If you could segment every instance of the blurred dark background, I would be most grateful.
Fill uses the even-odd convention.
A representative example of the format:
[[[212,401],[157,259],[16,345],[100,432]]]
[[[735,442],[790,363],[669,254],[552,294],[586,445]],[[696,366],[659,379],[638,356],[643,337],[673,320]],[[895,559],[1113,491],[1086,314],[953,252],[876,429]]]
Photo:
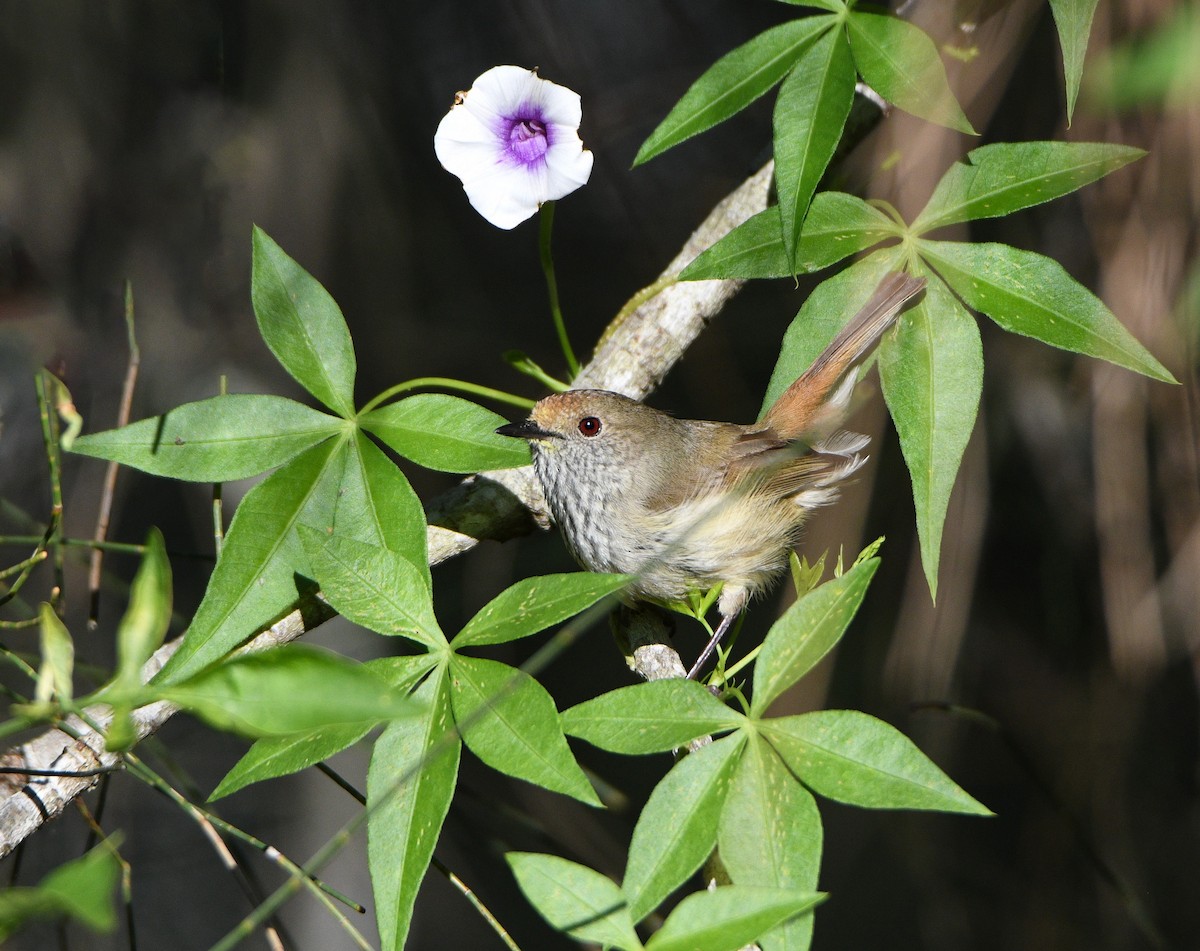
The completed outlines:
[[[905,12],[945,43],[978,56],[947,59],[952,83],[982,138],[969,139],[894,113],[831,176],[830,184],[916,212],[948,163],[981,142],[1065,138],[1139,144],[1151,156],[1075,196],[948,236],[1003,241],[1052,256],[1093,289],[1183,384],[1173,388],[982,325],[986,364],[984,400],[947,518],[937,606],[920,572],[908,475],[877,392],[865,401],[854,426],[876,435],[871,466],[838,507],[814,519],[804,550],[812,557],[887,535],[880,572],[840,651],[780,704],[781,712],[847,706],[875,713],[904,730],[997,818],[866,812],[821,802],[827,833],[814,947],[920,949],[1200,948],[1197,690],[1200,602],[1197,316],[1179,304],[1196,243],[1198,113],[1194,96],[1116,116],[1086,97],[1066,130],[1059,51],[1048,7],[1032,0],[967,5],[915,0]],[[532,66],[583,95],[583,141],[597,156],[591,183],[558,206],[555,248],[563,304],[576,345],[585,352],[628,296],[653,280],[710,208],[768,157],[771,96],[725,125],[631,172],[635,150],[691,82],[722,53],[796,12],[784,4],[697,0],[336,5],[227,0],[223,2],[5,4],[0,32],[0,532],[34,532],[50,506],[32,376],[44,364],[63,376],[90,431],[113,426],[127,355],[121,298],[132,281],[142,362],[134,418],[216,393],[223,373],[231,391],[301,394],[259,341],[249,303],[250,227],[257,222],[326,286],[343,308],[358,349],[360,401],[407,377],[445,374],[538,397],[499,357],[514,346],[559,370],[537,258],[535,223],[502,233],[479,218],[433,155],[432,136],[455,91],[498,62]],[[628,760],[579,747],[580,759],[628,797],[628,807],[602,814],[496,775],[469,758],[437,855],[483,897],[524,949],[566,947],[520,899],[501,857],[510,848],[554,851],[617,876],[640,804],[669,759]],[[104,825],[126,831],[140,947],[204,949],[230,929],[250,907],[195,825],[160,798],[118,775],[109,794]],[[813,281],[749,285],[690,351],[651,402],[681,415],[747,421],[756,415],[781,336]],[[253,787],[220,804],[222,815],[303,861],[357,808],[314,772]],[[448,631],[519,576],[570,567],[558,538],[548,535],[480,549],[434,571],[439,617]],[[158,524],[175,553],[211,552],[210,490],[122,472],[111,538],[136,542]],[[410,948],[501,947],[458,892],[432,871],[420,898]],[[631,681],[603,623],[542,676],[561,707]],[[159,748],[207,794],[246,746],[177,717],[159,735]],[[103,662],[135,562],[112,555],[100,629],[86,634],[85,564],[74,562],[66,580],[67,621],[86,657]],[[16,881],[28,884],[81,849],[87,828],[70,813],[29,840]],[[1090,59],[1161,20],[1172,5],[1121,0],[1097,11]],[[91,536],[103,464],[68,457],[64,477],[66,532]],[[295,948],[349,947],[348,939],[304,896],[281,915]],[[371,897],[360,836],[324,876],[366,905]],[[312,639],[363,658],[392,650],[395,644],[335,621]],[[175,558],[177,612],[186,619],[204,591],[207,562]],[[758,639],[788,599],[781,593],[754,609],[742,637]],[[13,949],[57,947],[56,928],[38,927],[12,940]],[[128,938],[71,932],[69,948],[123,948]],[[454,484],[450,476],[409,472],[424,499]],[[366,756],[352,751],[334,763],[361,786]],[[26,611],[47,595],[40,576],[23,592]],[[6,635],[5,647],[34,650],[35,632]],[[681,625],[677,643],[690,656],[701,638]],[[266,888],[280,879],[271,867],[249,858]],[[226,487],[227,513],[246,486]],[[522,645],[499,656],[519,663]]]

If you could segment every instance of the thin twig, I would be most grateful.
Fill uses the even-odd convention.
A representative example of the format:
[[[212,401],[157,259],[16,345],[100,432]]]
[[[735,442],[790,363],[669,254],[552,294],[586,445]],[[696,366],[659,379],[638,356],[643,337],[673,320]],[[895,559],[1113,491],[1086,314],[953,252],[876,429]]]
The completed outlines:
[[[95,546],[92,551],[88,582],[89,590],[89,611],[87,626],[90,631],[98,626],[98,619],[104,551],[101,545],[107,538],[115,492],[119,463],[114,460],[107,467],[103,483],[95,532],[93,538]],[[134,318],[134,300],[131,282],[125,282],[124,310],[129,350],[129,358],[118,412],[117,427],[123,427],[128,424],[131,411],[132,400],[140,363],[140,351],[136,341]]]
[[[52,407],[53,402],[50,391],[53,377],[46,369],[37,375],[37,392],[44,444],[48,463],[51,494],[51,523],[48,529],[47,547],[53,554],[54,582],[49,601],[52,607],[59,609],[63,595],[64,571],[64,550],[61,544],[61,518],[63,511],[63,501],[61,485],[61,459],[59,441],[58,421]]]

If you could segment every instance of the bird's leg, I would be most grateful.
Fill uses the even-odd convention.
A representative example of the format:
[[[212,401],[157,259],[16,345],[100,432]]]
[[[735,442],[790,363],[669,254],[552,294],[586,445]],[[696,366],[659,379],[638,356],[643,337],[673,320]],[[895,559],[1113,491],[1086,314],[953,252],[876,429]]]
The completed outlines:
[[[687,674],[688,679],[696,679],[701,669],[714,652],[739,612],[724,614],[718,627],[692,667]]]

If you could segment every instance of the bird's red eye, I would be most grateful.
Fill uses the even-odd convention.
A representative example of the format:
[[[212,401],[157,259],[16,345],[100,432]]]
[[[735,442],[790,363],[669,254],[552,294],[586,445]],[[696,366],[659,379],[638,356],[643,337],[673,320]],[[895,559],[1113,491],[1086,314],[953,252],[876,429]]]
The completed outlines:
[[[602,428],[602,424],[599,418],[593,416],[589,416],[580,420],[578,427],[581,434],[587,437],[592,437],[598,435]]]

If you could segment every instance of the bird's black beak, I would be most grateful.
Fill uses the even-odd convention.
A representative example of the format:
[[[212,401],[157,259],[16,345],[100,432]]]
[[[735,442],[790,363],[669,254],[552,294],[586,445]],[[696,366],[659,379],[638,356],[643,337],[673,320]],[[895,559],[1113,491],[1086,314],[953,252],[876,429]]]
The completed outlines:
[[[543,429],[530,418],[519,422],[503,425],[495,430],[496,434],[529,440],[534,439],[556,438],[557,434]]]

